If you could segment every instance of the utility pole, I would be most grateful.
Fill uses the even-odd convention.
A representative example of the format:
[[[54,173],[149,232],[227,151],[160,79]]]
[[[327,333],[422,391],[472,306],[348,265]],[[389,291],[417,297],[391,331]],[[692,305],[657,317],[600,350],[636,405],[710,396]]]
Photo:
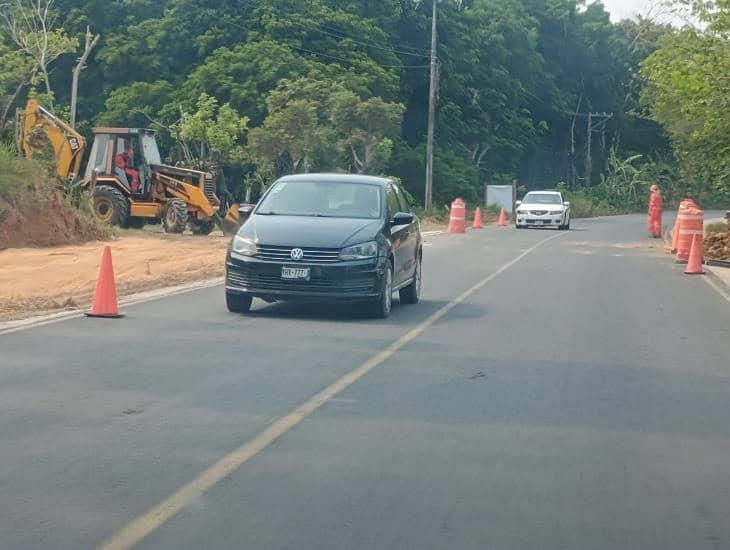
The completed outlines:
[[[608,121],[612,119],[614,115],[613,113],[580,113],[576,112],[573,118],[582,117],[587,117],[587,123],[586,149],[585,170],[585,175],[584,180],[585,186],[590,187],[592,183],[592,172],[593,168],[592,155],[592,134],[597,131],[604,132]],[[570,150],[574,152],[574,142]],[[595,119],[599,121],[594,123]]]
[[[434,136],[436,97],[437,71],[437,4],[438,0],[433,0],[432,28],[431,49],[430,74],[429,102],[427,141],[427,155],[425,197],[424,205],[426,209],[432,207],[433,185]]]
[[[586,152],[585,173],[585,181],[586,187],[590,187],[592,182],[592,136],[593,130],[592,125],[593,113],[588,113],[587,120],[587,148]]]

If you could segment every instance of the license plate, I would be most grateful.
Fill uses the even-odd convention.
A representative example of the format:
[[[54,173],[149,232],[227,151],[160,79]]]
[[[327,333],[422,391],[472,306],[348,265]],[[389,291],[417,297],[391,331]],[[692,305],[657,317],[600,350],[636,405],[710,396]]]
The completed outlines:
[[[297,280],[309,280],[310,276],[310,268],[302,268],[282,267],[281,275],[282,279]]]

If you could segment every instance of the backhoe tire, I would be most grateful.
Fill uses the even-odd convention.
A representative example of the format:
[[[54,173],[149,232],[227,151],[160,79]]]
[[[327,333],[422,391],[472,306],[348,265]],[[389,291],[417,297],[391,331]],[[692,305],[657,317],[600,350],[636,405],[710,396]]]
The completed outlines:
[[[199,221],[191,223],[191,229],[194,235],[199,235],[206,236],[210,234],[214,230],[216,225],[215,221],[211,219],[207,221],[201,222]]]
[[[143,229],[147,225],[149,220],[146,218],[134,217],[130,217],[127,224],[128,227],[134,229]]]
[[[179,234],[184,232],[187,226],[188,214],[187,206],[185,202],[179,199],[171,199],[167,201],[164,214],[163,223],[165,232]]]
[[[127,198],[120,190],[115,187],[107,185],[96,185],[94,193],[93,208],[94,216],[101,222],[121,227],[125,227],[129,219],[130,204]]]

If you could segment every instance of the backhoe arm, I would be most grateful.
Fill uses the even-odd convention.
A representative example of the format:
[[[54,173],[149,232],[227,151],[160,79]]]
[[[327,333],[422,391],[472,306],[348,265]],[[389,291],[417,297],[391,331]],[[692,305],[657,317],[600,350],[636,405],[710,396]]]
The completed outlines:
[[[36,100],[30,99],[24,111],[19,114],[16,129],[16,139],[18,148],[25,157],[32,158],[44,152],[43,135],[53,149],[57,176],[64,180],[73,181],[78,178],[86,145],[85,139],[71,127],[60,119],[45,109]]]

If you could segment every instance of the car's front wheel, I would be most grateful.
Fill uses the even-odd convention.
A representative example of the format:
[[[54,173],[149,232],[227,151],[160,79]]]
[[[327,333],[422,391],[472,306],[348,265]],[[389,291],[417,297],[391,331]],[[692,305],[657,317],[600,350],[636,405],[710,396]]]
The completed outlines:
[[[226,295],[226,304],[230,313],[245,313],[251,310],[253,296],[238,294],[227,292]]]
[[[384,319],[390,316],[392,305],[393,283],[393,267],[391,263],[386,270],[383,276],[383,281],[381,291],[378,297],[373,304],[373,315],[379,319]]]
[[[422,284],[422,260],[420,256],[416,263],[416,267],[413,282],[406,287],[400,290],[400,301],[404,304],[416,304],[420,301],[420,297]]]

